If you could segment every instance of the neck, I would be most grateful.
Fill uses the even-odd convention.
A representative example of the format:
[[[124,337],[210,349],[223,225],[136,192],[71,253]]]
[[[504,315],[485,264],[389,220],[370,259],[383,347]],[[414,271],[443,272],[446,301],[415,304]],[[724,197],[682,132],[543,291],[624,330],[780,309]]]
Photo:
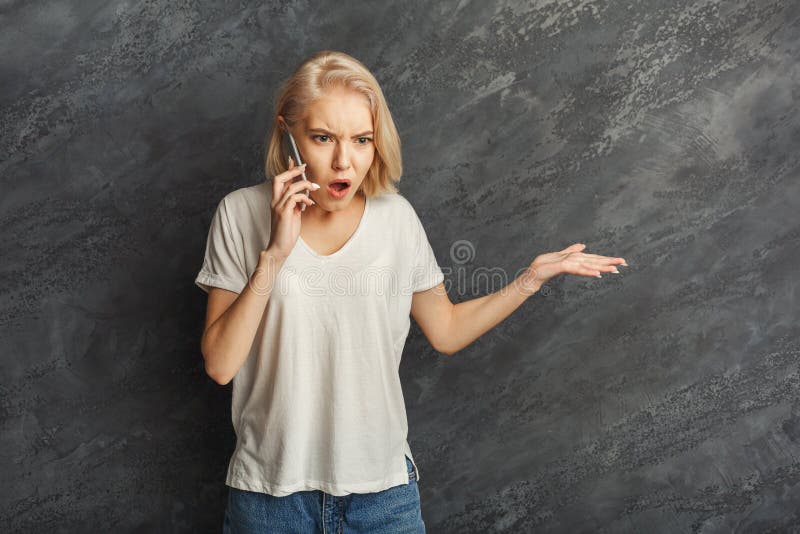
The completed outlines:
[[[357,191],[354,196],[347,205],[338,210],[332,211],[325,210],[317,204],[312,205],[307,207],[303,215],[303,220],[314,224],[318,223],[325,226],[334,225],[339,222],[350,218],[354,213],[360,213],[366,201],[363,191]]]

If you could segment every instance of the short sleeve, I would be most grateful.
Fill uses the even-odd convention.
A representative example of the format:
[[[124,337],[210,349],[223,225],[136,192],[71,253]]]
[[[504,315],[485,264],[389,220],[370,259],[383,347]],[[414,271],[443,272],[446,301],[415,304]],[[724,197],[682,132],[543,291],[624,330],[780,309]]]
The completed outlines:
[[[246,285],[249,278],[244,267],[243,259],[238,255],[234,233],[227,207],[225,197],[218,205],[211,222],[208,234],[203,264],[195,280],[195,284],[208,294],[210,287],[217,287],[240,293]]]
[[[427,290],[441,283],[444,279],[443,273],[437,262],[433,249],[428,240],[426,232],[421,221],[412,209],[413,215],[411,234],[413,238],[415,250],[412,280],[413,292],[418,292]]]

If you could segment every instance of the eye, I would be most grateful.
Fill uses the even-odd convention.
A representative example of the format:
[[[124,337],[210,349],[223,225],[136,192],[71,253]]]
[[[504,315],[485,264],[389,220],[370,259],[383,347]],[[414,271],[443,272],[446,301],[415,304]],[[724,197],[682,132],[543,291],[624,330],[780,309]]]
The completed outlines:
[[[313,134],[312,139],[318,139],[322,142],[326,142],[330,139],[329,136],[322,134],[314,135]],[[368,137],[360,137],[356,139],[360,141],[356,144],[365,145],[373,141],[373,139]]]

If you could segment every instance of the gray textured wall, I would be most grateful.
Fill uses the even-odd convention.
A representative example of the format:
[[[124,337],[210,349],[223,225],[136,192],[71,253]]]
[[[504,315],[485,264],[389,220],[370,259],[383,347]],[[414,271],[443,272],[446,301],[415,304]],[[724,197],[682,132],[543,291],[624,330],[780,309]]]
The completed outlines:
[[[456,275],[494,266],[513,274],[539,254],[583,241],[591,252],[625,257],[631,266],[601,279],[558,277],[491,332],[449,360],[432,352],[415,324],[401,367],[413,450],[420,465],[423,515],[430,532],[688,532],[775,531],[800,526],[800,419],[797,316],[798,270],[800,7],[796,1],[620,2],[379,2],[142,2],[0,2],[0,146],[2,279],[0,389],[3,524],[6,531],[215,531],[221,524],[225,493],[224,476],[234,439],[230,423],[230,392],[205,377],[199,347],[205,297],[194,285],[213,208],[225,192],[261,181],[260,142],[268,126],[270,94],[304,56],[321,48],[341,49],[363,60],[381,81],[402,136],[406,170],[399,186],[423,219],[456,302],[486,293],[487,288],[458,286]],[[450,244],[469,239],[476,255],[462,265],[450,258]]]

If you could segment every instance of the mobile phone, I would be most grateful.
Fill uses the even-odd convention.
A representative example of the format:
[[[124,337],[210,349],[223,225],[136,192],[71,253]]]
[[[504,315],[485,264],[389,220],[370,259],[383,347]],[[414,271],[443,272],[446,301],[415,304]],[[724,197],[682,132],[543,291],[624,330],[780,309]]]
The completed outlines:
[[[287,129],[283,130],[285,134],[284,138],[286,143],[286,149],[290,154],[295,163],[295,167],[301,165],[303,162],[301,158],[294,139],[291,133]],[[297,179],[308,180],[304,170],[299,178],[293,179],[293,184]],[[304,202],[301,206],[301,211],[305,211],[307,205]],[[306,196],[309,197],[310,193],[308,189],[304,190]]]

